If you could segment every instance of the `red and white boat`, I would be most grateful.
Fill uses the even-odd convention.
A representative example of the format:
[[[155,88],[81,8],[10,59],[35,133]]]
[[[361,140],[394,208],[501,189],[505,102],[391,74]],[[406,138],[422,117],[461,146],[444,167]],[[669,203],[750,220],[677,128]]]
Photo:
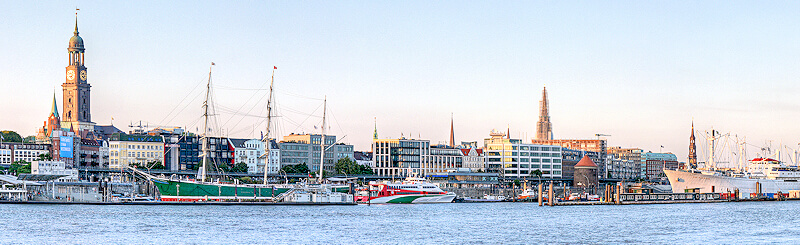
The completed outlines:
[[[438,186],[428,182],[422,178],[418,178],[408,177],[405,181],[399,182],[391,182],[387,181],[377,182],[373,181],[369,183],[369,190],[360,192],[356,197],[357,201],[363,203],[428,203],[449,203],[453,201],[457,194],[442,190]]]

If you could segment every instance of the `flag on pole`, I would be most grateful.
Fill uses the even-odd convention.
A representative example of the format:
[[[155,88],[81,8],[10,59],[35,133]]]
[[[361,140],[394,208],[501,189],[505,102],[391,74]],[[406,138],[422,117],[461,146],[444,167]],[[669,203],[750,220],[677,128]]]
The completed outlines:
[[[211,62],[212,67],[214,65],[216,64],[213,62]]]
[[[277,69],[276,65],[275,67],[274,65],[274,69]]]

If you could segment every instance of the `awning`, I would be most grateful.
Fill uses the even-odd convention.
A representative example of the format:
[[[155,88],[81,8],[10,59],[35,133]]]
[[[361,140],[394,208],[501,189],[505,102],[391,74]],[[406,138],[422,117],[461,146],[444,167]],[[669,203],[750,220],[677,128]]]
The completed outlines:
[[[20,174],[18,178],[18,180],[34,181],[49,181],[57,179],[68,176],[69,175],[60,175],[40,174]]]

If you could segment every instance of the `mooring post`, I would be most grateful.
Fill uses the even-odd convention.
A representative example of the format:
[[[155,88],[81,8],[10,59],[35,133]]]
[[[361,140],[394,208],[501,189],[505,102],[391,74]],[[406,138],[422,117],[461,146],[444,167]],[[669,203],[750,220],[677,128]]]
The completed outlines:
[[[548,195],[548,204],[549,206],[553,206],[554,200],[553,202],[554,197],[553,192],[553,182],[550,182],[549,186]]]
[[[537,194],[538,204],[539,206],[543,206],[542,196],[543,194],[543,187],[541,183],[539,183],[538,186],[538,190]]]

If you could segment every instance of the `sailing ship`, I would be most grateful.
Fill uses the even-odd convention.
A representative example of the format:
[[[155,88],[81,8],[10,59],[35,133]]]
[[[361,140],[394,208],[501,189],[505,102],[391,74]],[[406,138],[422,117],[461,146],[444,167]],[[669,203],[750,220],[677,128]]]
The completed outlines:
[[[160,195],[159,200],[164,201],[227,201],[234,200],[257,201],[270,201],[293,188],[289,185],[273,185],[267,184],[267,177],[266,164],[269,160],[265,158],[264,180],[263,184],[249,184],[231,183],[209,180],[207,173],[207,168],[209,159],[208,132],[209,100],[211,85],[211,69],[210,67],[204,106],[204,133],[201,139],[202,143],[202,165],[198,170],[197,179],[177,179],[153,176],[142,172],[134,168],[129,167],[129,169],[139,174],[144,176],[154,184]],[[267,123],[267,134],[263,139],[268,148],[262,157],[267,158],[270,151],[269,132],[269,127],[271,116],[271,104],[273,100],[274,68],[273,70],[269,98],[267,105],[268,112]]]

